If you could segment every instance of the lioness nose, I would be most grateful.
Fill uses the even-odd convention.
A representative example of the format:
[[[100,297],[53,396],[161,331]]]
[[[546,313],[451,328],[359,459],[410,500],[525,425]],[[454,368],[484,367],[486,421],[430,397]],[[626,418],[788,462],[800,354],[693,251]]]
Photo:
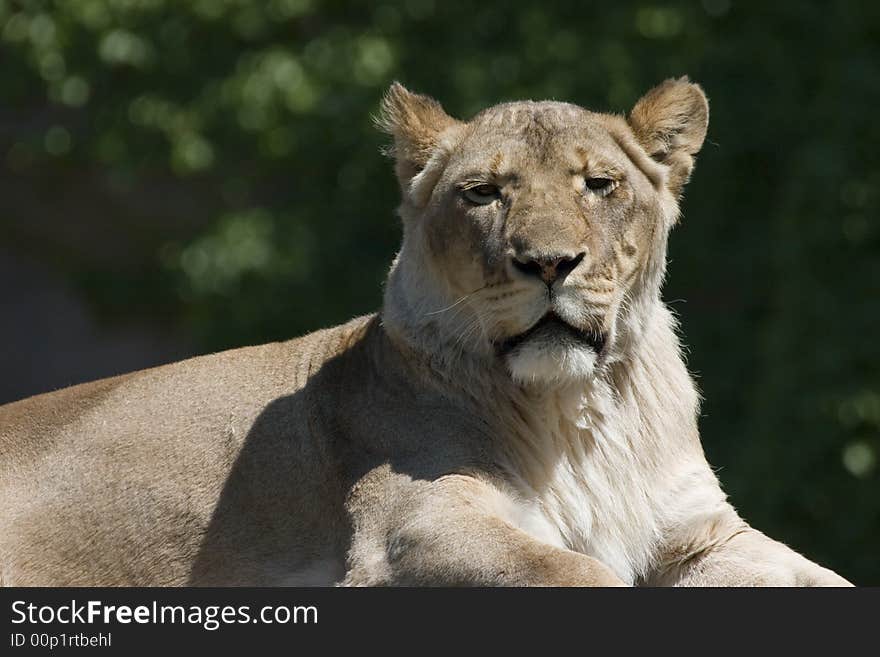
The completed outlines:
[[[513,266],[521,272],[527,275],[541,278],[548,286],[552,286],[557,280],[563,280],[583,259],[586,253],[582,252],[573,257],[565,255],[556,254],[533,257],[514,256],[512,260]]]

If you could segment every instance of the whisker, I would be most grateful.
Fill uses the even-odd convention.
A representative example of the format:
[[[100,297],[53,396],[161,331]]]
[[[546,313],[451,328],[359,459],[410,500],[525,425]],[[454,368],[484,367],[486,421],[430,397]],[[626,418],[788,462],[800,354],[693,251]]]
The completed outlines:
[[[467,294],[466,294],[449,306],[446,307],[439,310],[427,312],[426,316],[441,314],[448,311],[457,306],[466,300],[473,295],[483,290],[487,289],[488,285],[485,285],[481,287]]]
[[[449,306],[445,308],[439,310],[427,312],[425,315],[428,316],[439,314],[446,312],[457,306],[464,301],[471,295],[467,294],[462,297],[458,300]]]
[[[483,332],[482,327],[484,319],[477,309],[474,315],[458,334],[453,345],[456,350],[459,357],[462,355],[470,340]]]

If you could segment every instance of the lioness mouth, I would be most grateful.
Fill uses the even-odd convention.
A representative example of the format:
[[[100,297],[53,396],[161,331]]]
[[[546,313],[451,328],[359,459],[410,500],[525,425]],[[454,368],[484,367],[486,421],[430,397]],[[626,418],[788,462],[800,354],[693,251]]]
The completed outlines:
[[[497,351],[499,355],[506,355],[540,331],[547,329],[551,331],[559,332],[591,347],[597,355],[601,354],[606,344],[606,335],[602,333],[597,333],[590,331],[585,331],[575,328],[551,311],[545,315],[531,327],[522,333],[508,338],[497,345]]]

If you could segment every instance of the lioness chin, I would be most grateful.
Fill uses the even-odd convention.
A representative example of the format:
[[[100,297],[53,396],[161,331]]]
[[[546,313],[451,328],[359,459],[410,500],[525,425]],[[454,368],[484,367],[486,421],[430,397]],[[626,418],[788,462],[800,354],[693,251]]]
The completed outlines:
[[[491,107],[467,122],[452,119],[435,101],[394,84],[384,100],[380,123],[391,135],[402,196],[403,244],[389,275],[382,312],[298,339],[220,353],[38,396],[0,408],[0,582],[10,585],[845,585],[843,579],[749,527],[727,502],[702,452],[697,427],[698,397],[681,357],[674,319],[660,298],[668,233],[678,217],[678,201],[707,131],[708,104],[700,87],[682,79],[666,81],[643,97],[626,117],[600,114],[560,102],[518,102]]]

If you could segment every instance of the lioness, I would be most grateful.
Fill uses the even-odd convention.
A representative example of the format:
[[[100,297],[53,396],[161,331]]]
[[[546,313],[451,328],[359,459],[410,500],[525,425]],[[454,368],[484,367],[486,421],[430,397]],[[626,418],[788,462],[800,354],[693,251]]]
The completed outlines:
[[[382,312],[287,342],[239,349],[57,391],[0,407],[0,581],[8,585],[842,585],[847,581],[748,526],[731,507],[703,455],[697,429],[698,395],[681,357],[675,321],[660,297],[669,231],[678,218],[678,200],[706,134],[709,108],[702,89],[684,78],[666,81],[646,94],[625,119],[560,102],[517,102],[490,107],[466,123],[449,117],[436,101],[393,84],[385,97],[380,123],[391,135],[402,197],[403,244],[389,274]]]

